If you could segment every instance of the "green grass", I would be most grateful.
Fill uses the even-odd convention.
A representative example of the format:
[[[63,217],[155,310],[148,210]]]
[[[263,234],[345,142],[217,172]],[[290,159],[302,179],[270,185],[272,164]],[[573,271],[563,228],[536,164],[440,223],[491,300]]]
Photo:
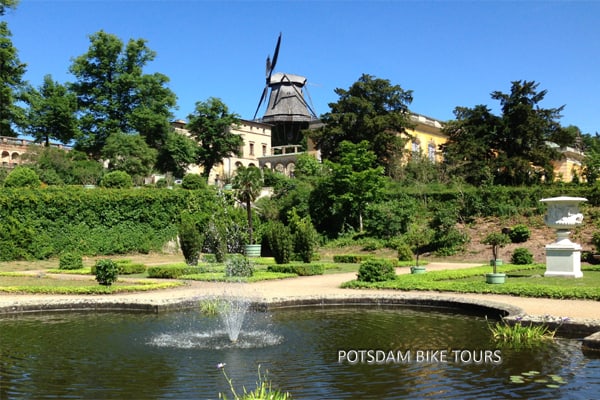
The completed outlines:
[[[415,275],[399,275],[393,280],[371,283],[355,281],[345,282],[341,287],[350,288],[371,288],[405,290],[438,291],[465,293],[485,293],[502,294],[529,297],[600,300],[600,271],[593,269],[584,269],[584,278],[543,277],[544,269],[543,265],[537,264],[530,265],[503,265],[499,271],[507,274],[506,284],[485,284],[485,274],[491,272],[490,266],[485,266],[453,270],[429,272],[425,274]]]
[[[13,273],[0,273],[0,292],[9,293],[52,294],[102,294],[136,292],[171,288],[183,285],[184,283],[180,281],[159,282],[148,280],[136,280],[118,281],[110,286],[103,286],[98,284],[94,278],[86,279],[58,279],[49,275],[40,276],[32,275],[17,272]]]

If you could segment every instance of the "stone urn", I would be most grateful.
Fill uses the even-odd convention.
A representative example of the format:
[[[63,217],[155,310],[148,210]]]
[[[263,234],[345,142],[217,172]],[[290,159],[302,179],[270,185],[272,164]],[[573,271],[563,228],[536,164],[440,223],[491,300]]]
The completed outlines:
[[[572,242],[569,238],[570,231],[583,222],[583,215],[578,208],[579,203],[588,201],[587,199],[577,197],[559,196],[561,197],[547,198],[539,201],[546,203],[548,207],[547,213],[544,220],[547,226],[556,230],[557,238],[555,242],[546,246],[546,271],[544,276],[562,276],[579,278],[583,276],[581,269],[581,245]]]

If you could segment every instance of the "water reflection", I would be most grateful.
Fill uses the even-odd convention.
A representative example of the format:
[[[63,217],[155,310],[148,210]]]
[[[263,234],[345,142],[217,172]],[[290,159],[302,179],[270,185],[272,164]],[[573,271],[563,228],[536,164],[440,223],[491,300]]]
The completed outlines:
[[[594,398],[600,389],[600,360],[584,357],[578,341],[562,339],[541,348],[516,350],[502,349],[502,364],[485,363],[476,365],[452,362],[419,362],[413,357],[410,362],[379,364],[338,362],[339,351],[368,349],[409,352],[448,349],[480,350],[493,349],[484,318],[443,313],[432,310],[416,310],[401,308],[314,308],[280,310],[269,313],[249,314],[237,344],[218,338],[226,336],[217,318],[202,317],[197,311],[175,312],[163,314],[83,313],[41,315],[0,319],[0,398],[100,398],[104,399],[215,398],[229,387],[215,364],[227,362],[228,373],[237,387],[254,387],[258,365],[267,370],[274,386],[290,392],[295,398],[378,399],[437,397],[469,399],[495,397],[530,399],[579,398]],[[510,376],[536,370],[539,376],[519,384],[511,383]],[[556,374],[565,381],[557,387],[548,387],[551,382],[542,380]]]

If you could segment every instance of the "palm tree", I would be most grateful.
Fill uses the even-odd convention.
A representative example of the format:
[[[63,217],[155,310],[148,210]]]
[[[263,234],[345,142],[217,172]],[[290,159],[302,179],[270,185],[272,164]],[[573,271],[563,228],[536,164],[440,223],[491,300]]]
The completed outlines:
[[[249,238],[249,244],[253,244],[253,226],[251,205],[257,198],[260,194],[263,183],[262,173],[259,169],[253,166],[248,167],[240,166],[237,170],[233,180],[232,186],[235,191],[236,196],[239,201],[245,204],[247,213]]]

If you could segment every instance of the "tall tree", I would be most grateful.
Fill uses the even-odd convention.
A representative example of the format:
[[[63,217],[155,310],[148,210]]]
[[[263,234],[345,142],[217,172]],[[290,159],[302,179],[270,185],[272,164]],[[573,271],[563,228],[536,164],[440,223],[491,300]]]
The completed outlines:
[[[500,118],[492,114],[490,109],[484,105],[478,105],[473,108],[461,107],[456,107],[454,111],[455,119],[445,124],[441,131],[447,136],[447,142],[440,146],[444,154],[444,164],[450,175],[463,177],[466,182],[477,185],[490,180],[492,176],[493,162],[497,154],[491,146],[496,132],[500,127]]]
[[[17,126],[23,126],[24,110],[16,104],[20,98],[21,92],[25,87],[22,77],[26,71],[26,64],[21,63],[18,57],[18,51],[13,45],[11,38],[12,35],[6,22],[0,21],[0,136],[8,136],[17,137],[17,132],[13,129]],[[12,4],[10,0],[4,3],[8,6]],[[1,9],[3,13],[4,8]]]
[[[16,6],[19,2],[19,0],[0,0],[0,16],[5,14],[6,9],[13,8],[17,7]]]
[[[235,155],[240,155],[240,151],[243,144],[243,139],[238,135],[232,132],[231,129],[239,124],[239,116],[234,113],[230,113],[228,107],[218,98],[211,97],[205,102],[197,102],[194,112],[188,116],[188,122],[187,127],[191,135],[199,144],[196,155],[197,155],[196,163],[203,167],[203,177],[208,178],[213,167],[219,163],[225,158]]]
[[[388,173],[393,159],[400,156],[405,143],[400,134],[405,133],[407,128],[412,127],[408,106],[412,101],[412,91],[403,89],[398,85],[392,85],[389,80],[377,78],[364,73],[348,90],[338,88],[334,91],[339,97],[338,102],[329,104],[331,111],[321,116],[324,125],[310,134],[325,159],[337,161],[341,155],[340,142],[349,141],[356,144],[364,140],[369,141],[369,149],[375,153],[379,162],[385,167]]]
[[[333,236],[340,233],[346,226],[359,231],[363,231],[363,217],[367,204],[380,200],[384,179],[384,168],[378,165],[376,154],[369,149],[369,144],[366,140],[356,144],[345,140],[340,145],[341,155],[338,163],[326,160],[325,164],[329,168],[330,172],[322,177],[311,194],[310,199],[311,206],[310,210],[312,218],[319,230],[326,232]]]
[[[169,128],[169,122],[172,118],[171,110],[176,104],[176,97],[166,85],[170,80],[161,73],[143,74],[144,67],[155,58],[156,53],[148,48],[144,39],[130,39],[126,46],[117,36],[100,31],[90,36],[90,46],[88,52],[74,59],[69,71],[78,79],[71,87],[78,97],[80,113],[80,128],[84,134],[77,140],[76,147],[98,158],[108,137],[113,133],[120,132],[128,134],[139,133],[150,146],[157,148],[164,144]]]
[[[164,146],[161,147],[158,156],[157,168],[161,171],[166,172],[171,172],[176,178],[183,178],[189,165],[196,162],[196,155],[198,147],[197,142],[191,138],[171,130],[167,135]]]
[[[48,147],[51,140],[55,140],[64,144],[68,143],[78,135],[77,119],[75,114],[77,107],[77,99],[75,95],[67,90],[66,86],[52,80],[51,75],[45,75],[43,84],[37,89],[30,87],[25,91],[24,100],[29,106],[26,115],[26,124],[23,132],[34,137],[37,143],[43,143]]]
[[[141,184],[144,177],[149,175],[156,161],[157,151],[149,147],[140,135],[129,135],[118,132],[115,132],[109,136],[102,151],[102,155],[104,159],[109,160],[109,169],[115,171],[123,171],[131,176],[136,184]]]
[[[571,145],[575,139],[567,135],[559,122],[564,106],[556,108],[541,108],[539,104],[547,94],[546,90],[538,90],[539,84],[534,81],[512,81],[510,94],[494,91],[491,95],[492,99],[499,100],[502,112],[501,128],[496,131],[495,139],[491,147],[498,151],[498,168],[497,183],[519,185],[537,181],[543,177],[549,181],[553,179],[553,169],[552,161],[560,159],[561,155],[557,150],[547,145],[548,142],[553,142],[561,146]]]
[[[248,167],[240,166],[237,170],[233,180],[233,188],[235,191],[237,199],[245,205],[247,215],[249,244],[254,244],[253,229],[252,204],[258,197],[260,195],[263,184],[263,180],[261,172],[257,167],[252,166]]]

